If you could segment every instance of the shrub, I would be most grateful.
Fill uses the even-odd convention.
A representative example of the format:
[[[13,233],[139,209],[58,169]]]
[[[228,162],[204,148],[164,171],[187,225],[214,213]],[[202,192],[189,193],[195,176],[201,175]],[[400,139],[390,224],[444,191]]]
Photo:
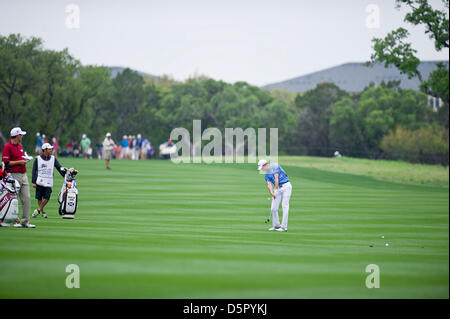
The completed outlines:
[[[395,130],[390,132],[382,138],[380,145],[380,148],[384,151],[387,158],[398,160],[403,160],[411,162],[435,164],[441,164],[447,166],[449,163],[449,131],[441,127],[432,127],[434,126],[420,128],[416,130],[410,130],[398,125]]]

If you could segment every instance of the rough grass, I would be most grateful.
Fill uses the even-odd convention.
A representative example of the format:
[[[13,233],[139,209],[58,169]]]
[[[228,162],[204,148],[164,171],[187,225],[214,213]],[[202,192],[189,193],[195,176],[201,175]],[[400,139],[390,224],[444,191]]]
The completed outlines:
[[[347,173],[357,175],[369,176],[377,180],[398,183],[421,185],[441,186],[441,187],[449,188],[449,166],[445,167],[438,165],[431,165],[415,164],[399,161],[379,160],[361,159],[344,157],[338,158],[312,157],[302,156],[280,156],[279,162],[286,165],[315,168],[322,170],[329,171]]]

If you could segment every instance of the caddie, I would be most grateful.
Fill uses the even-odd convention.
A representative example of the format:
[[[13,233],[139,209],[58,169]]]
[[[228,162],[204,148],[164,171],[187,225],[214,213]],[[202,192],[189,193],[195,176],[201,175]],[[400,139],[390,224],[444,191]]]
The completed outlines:
[[[44,208],[50,199],[53,185],[53,174],[55,167],[64,178],[67,169],[61,166],[56,157],[52,155],[53,149],[52,145],[48,143],[44,143],[42,146],[42,154],[34,160],[32,172],[32,182],[33,186],[36,190],[35,198],[38,200],[38,207],[31,216],[34,218],[41,214],[43,218],[47,218]]]

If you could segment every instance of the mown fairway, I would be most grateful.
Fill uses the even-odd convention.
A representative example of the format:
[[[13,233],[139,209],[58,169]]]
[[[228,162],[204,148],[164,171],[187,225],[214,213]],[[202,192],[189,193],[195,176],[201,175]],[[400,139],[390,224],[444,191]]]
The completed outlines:
[[[449,196],[447,187],[427,185],[421,186],[385,182],[366,177],[304,167],[284,166],[294,185],[288,233],[269,232],[264,221],[269,209],[268,195],[262,175],[258,174],[254,164],[226,165],[174,164],[169,161],[112,161],[112,171],[105,171],[103,161],[61,159],[63,166],[79,168],[80,206],[75,220],[62,220],[57,213],[56,197],[63,179],[57,175],[51,202],[47,209],[49,219],[32,219],[37,229],[0,229],[1,250],[0,257],[0,298],[420,298],[449,298]],[[381,269],[381,289],[366,289],[365,266],[376,263]],[[69,289],[65,287],[67,264],[79,264],[81,275],[81,289]]]

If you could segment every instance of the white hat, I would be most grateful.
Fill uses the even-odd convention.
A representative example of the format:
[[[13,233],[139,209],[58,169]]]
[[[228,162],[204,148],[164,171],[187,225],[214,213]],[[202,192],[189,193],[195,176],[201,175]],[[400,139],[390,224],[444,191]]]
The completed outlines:
[[[84,139],[88,136],[85,134],[83,134],[82,137]]]
[[[40,135],[39,131],[36,135],[38,138]]]
[[[20,135],[25,135],[26,133],[25,131],[21,131],[23,130],[19,127],[16,127],[12,129],[10,133],[10,136],[13,137]]]
[[[42,146],[42,150],[49,149],[53,149],[53,146],[49,143],[44,143]]]
[[[261,170],[264,165],[268,163],[267,160],[263,159],[261,159],[260,161],[259,159],[257,166],[258,164],[258,170]]]
[[[137,138],[141,138],[142,137],[140,133],[139,135],[138,133]]]
[[[111,137],[111,133],[107,132],[109,133],[106,133],[106,137]]]

